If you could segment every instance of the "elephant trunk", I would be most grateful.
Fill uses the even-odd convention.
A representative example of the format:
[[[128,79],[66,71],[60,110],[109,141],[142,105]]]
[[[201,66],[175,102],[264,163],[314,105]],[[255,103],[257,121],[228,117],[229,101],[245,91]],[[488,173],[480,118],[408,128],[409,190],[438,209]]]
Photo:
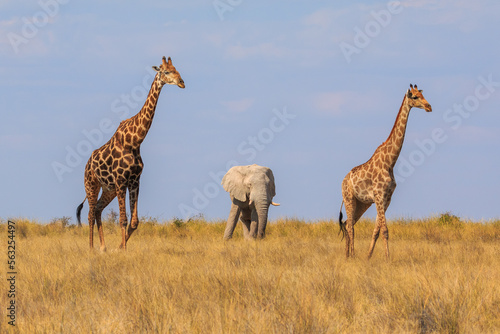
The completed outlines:
[[[255,206],[255,209],[257,214],[258,220],[257,235],[257,239],[263,239],[265,236],[265,230],[267,225],[268,215],[269,203],[267,202],[263,202]]]

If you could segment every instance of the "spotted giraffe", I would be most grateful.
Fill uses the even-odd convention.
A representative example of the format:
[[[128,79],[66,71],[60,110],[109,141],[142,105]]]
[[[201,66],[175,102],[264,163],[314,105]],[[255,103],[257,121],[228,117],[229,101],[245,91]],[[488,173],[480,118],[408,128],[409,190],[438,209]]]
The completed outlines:
[[[374,202],[377,210],[376,226],[374,230],[367,258],[371,258],[375,244],[381,231],[385,241],[386,257],[389,258],[388,235],[385,214],[396,186],[393,170],[402,148],[409,114],[412,107],[423,109],[428,112],[432,111],[431,106],[422,95],[422,90],[418,90],[417,85],[411,85],[405,95],[394,125],[388,139],[378,147],[371,158],[365,163],[353,168],[345,177],[342,183],[342,192],[347,218],[346,222],[342,222],[342,204],[339,216],[340,229],[346,239],[346,257],[354,256],[354,225]]]
[[[86,165],[84,177],[86,196],[82,203],[77,207],[77,217],[79,225],[81,210],[86,199],[89,204],[89,212],[88,217],[90,233],[89,238],[91,250],[93,246],[93,231],[94,223],[97,224],[100,241],[100,250],[105,252],[105,246],[101,216],[103,210],[114,198],[118,197],[120,216],[120,223],[122,231],[122,241],[119,248],[125,249],[127,241],[138,226],[137,202],[138,198],[140,177],[143,169],[143,163],[140,153],[140,146],[147,134],[151,126],[162,87],[166,84],[176,85],[181,88],[185,88],[184,82],[169,58],[163,57],[161,67],[153,66],[153,69],[157,72],[144,105],[136,115],[120,123],[117,130],[108,142],[93,152]],[[128,222],[125,203],[127,189],[129,193],[129,197],[131,216],[130,225]],[[102,194],[98,200],[98,196],[102,187]]]

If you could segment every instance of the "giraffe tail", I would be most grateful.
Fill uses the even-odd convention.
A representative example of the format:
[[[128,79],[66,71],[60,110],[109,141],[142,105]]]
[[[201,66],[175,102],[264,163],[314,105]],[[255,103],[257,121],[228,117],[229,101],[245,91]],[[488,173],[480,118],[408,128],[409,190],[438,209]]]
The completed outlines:
[[[342,200],[342,202],[339,215],[339,228],[340,226],[339,234],[342,233],[342,239],[340,240],[343,240],[347,232],[346,227],[346,221],[343,222],[342,219],[343,219],[342,208],[344,202]]]
[[[83,201],[77,208],[76,213],[78,224],[79,227],[83,226],[81,224],[81,211],[85,202],[87,198],[86,196]]]

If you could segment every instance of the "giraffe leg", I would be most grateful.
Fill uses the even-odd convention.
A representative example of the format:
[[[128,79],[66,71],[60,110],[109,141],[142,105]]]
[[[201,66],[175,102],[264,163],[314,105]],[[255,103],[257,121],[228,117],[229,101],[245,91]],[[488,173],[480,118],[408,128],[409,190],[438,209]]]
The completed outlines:
[[[389,249],[388,242],[389,234],[385,218],[385,213],[387,210],[390,204],[391,200],[391,195],[393,194],[390,194],[388,199],[386,199],[386,204],[384,210],[384,223],[381,228],[382,236],[384,238],[386,251],[386,258],[388,261],[389,257]]]
[[[95,209],[100,189],[100,186],[98,182],[90,176],[86,175],[86,179],[85,186],[87,197],[89,208],[88,216],[89,230],[89,243],[90,249],[93,249],[93,230],[94,224],[96,220]]]
[[[344,203],[347,217],[346,222],[346,230],[347,232],[345,236],[346,240],[346,256],[347,258],[351,256],[354,257],[355,253],[354,252],[354,223],[353,219],[356,208],[356,200],[352,198],[350,200],[344,199]]]
[[[88,198],[89,210],[88,216],[89,230],[89,245],[91,250],[93,247],[93,231],[95,220],[95,210],[94,210],[96,203],[96,198],[90,199],[92,198]]]
[[[372,204],[373,203],[365,203],[358,200],[357,199],[356,208],[353,218],[354,224],[359,220],[366,211]]]
[[[368,259],[370,259],[372,255],[376,242],[379,236],[381,229],[386,243],[386,254],[387,258],[389,257],[388,242],[388,230],[386,224],[385,212],[387,205],[382,201],[376,202],[377,212],[377,222],[376,226],[372,235],[372,239],[369,250],[368,255]]]
[[[372,235],[372,239],[369,250],[368,255],[368,259],[370,259],[372,255],[374,247],[379,236],[381,226],[380,221],[379,215],[377,212],[377,219],[376,226]]]
[[[102,221],[102,212],[107,205],[116,197],[116,193],[114,191],[104,190],[104,188],[100,198],[99,199],[95,208],[95,211],[96,221],[98,229],[100,241],[100,250],[102,251],[106,251],[106,246],[105,246],[103,230]]]
[[[368,203],[362,202],[356,199],[355,198],[355,203],[353,212],[352,217],[352,239],[351,246],[352,244],[351,252],[354,257],[354,226],[359,220],[366,211],[372,204],[373,203]]]
[[[384,223],[381,228],[382,236],[384,239],[386,251],[386,259],[389,260],[389,251],[388,240],[389,234],[387,226],[385,222],[385,214],[384,216]]]
[[[354,256],[354,234],[353,223],[352,219],[354,214],[355,208],[355,199],[351,188],[348,181],[349,173],[344,179],[342,183],[342,191],[343,201],[345,208],[347,219],[346,217],[345,227],[346,233],[343,234],[346,240],[345,253],[346,251],[346,258],[349,258],[349,256]]]
[[[129,188],[129,197],[131,216],[131,221],[126,234],[125,242],[127,242],[131,235],[137,228],[139,223],[137,206],[138,204],[139,186],[138,186],[134,188]]]
[[[119,205],[120,217],[120,222],[122,233],[122,241],[119,248],[126,250],[126,230],[128,222],[126,211],[126,188],[122,188],[124,189],[117,189],[117,196]]]

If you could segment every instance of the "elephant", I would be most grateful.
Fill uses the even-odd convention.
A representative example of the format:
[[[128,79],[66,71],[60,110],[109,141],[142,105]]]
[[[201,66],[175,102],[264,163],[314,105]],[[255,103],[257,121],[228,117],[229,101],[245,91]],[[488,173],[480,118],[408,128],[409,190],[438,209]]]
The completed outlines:
[[[257,239],[261,239],[265,237],[265,232],[268,216],[268,210],[270,205],[279,206],[271,200],[276,195],[274,177],[271,169],[254,164],[246,166],[235,166],[229,169],[223,178],[221,183],[226,191],[229,192],[232,203],[224,235],[224,240],[228,240],[232,238],[233,233],[239,217],[243,224],[243,232],[245,240]]]

